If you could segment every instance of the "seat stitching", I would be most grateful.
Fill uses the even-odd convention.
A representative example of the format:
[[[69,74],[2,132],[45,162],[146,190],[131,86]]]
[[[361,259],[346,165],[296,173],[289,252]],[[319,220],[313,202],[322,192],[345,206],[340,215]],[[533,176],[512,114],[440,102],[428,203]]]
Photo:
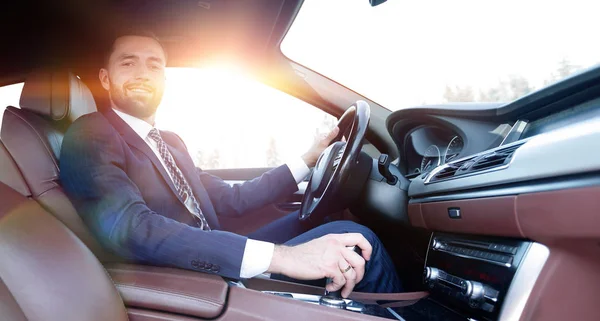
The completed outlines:
[[[195,277],[193,277],[185,275],[179,275],[171,273],[168,273],[170,277],[173,277],[196,282],[206,282],[214,284],[219,285],[221,284],[222,280],[208,279],[199,280]],[[159,275],[164,276],[165,272],[146,271],[132,270],[120,268],[109,268],[108,270],[119,272],[139,274],[145,273],[146,274]]]
[[[117,289],[117,285],[114,281],[110,274],[104,266],[105,265],[100,264],[103,269],[115,288],[116,289]],[[122,303],[123,303],[123,307],[127,310],[122,298],[119,292],[117,290],[117,293],[121,299]],[[128,313],[125,313],[125,315],[128,321],[129,321]]]
[[[161,287],[157,286],[153,286],[149,285],[147,286],[135,284],[125,283],[121,283],[117,282],[117,286],[121,285],[128,286],[139,286],[140,288],[144,288],[153,289],[161,291],[166,291],[169,293],[175,293],[200,299],[206,300],[220,304],[222,300],[217,300],[213,299],[210,297],[202,296],[200,292],[198,296],[197,293],[173,290],[170,288]]]
[[[213,305],[217,307],[222,307],[225,302],[217,301],[213,300],[206,297],[198,296],[194,296],[187,293],[169,290],[161,288],[149,287],[127,284],[117,284],[117,287],[128,288],[135,290],[139,290],[153,292],[164,295],[169,295],[198,302],[201,303],[205,303]]]

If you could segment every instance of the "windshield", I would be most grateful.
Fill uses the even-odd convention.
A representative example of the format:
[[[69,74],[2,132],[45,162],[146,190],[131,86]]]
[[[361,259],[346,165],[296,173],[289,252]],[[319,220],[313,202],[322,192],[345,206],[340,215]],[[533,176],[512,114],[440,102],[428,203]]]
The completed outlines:
[[[598,2],[587,0],[555,1],[537,0],[391,0],[372,8],[367,0],[305,0],[293,24],[281,45],[282,52],[290,59],[332,79],[391,110],[419,105],[452,102],[509,102],[593,65],[600,61],[600,44],[597,40],[597,22]]]

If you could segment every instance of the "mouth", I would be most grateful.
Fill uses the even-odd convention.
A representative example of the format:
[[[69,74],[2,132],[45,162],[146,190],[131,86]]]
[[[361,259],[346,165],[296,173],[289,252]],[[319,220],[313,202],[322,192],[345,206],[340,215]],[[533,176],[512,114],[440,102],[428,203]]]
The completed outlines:
[[[137,85],[131,85],[126,87],[126,89],[129,93],[130,92],[138,94],[145,94],[145,95],[154,93],[153,92],[153,90],[151,87],[144,85],[139,85],[135,84]]]

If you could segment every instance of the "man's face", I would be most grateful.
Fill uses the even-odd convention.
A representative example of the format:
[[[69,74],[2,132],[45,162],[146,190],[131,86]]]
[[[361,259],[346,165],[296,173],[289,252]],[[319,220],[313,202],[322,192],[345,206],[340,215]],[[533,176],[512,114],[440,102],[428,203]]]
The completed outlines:
[[[144,119],[154,115],[162,98],[165,84],[165,70],[166,58],[162,47],[154,39],[140,36],[124,36],[116,40],[106,68],[101,69],[99,75],[102,85],[108,92],[113,105],[118,109],[133,116]]]

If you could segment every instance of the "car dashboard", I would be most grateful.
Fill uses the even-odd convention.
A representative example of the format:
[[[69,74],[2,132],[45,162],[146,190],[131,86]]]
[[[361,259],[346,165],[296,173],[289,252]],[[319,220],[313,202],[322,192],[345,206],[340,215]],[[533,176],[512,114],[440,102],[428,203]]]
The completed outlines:
[[[403,139],[404,151],[403,155],[406,155],[406,177],[410,179],[423,175],[426,175],[434,169],[442,165],[477,151],[475,147],[470,146],[471,140],[463,131],[458,132],[449,126],[444,126],[428,124],[424,124],[415,128]],[[472,142],[475,145],[480,146],[479,149],[487,147],[497,143],[500,137],[505,137],[508,131],[509,126],[500,126],[498,137],[490,136],[487,141]]]
[[[395,163],[399,170],[410,182],[408,189],[408,219],[411,226],[431,233],[423,274],[423,285],[432,292],[429,301],[408,309],[402,316],[418,315],[420,320],[530,320],[559,320],[563,319],[596,320],[600,314],[589,299],[600,285],[600,263],[597,248],[600,237],[600,203],[596,200],[600,192],[600,154],[596,151],[600,141],[600,89],[581,93],[583,86],[573,88],[581,79],[575,78],[510,104],[475,103],[419,107],[393,112],[387,120],[388,131],[397,145],[400,156]],[[561,309],[566,304],[571,308]]]

